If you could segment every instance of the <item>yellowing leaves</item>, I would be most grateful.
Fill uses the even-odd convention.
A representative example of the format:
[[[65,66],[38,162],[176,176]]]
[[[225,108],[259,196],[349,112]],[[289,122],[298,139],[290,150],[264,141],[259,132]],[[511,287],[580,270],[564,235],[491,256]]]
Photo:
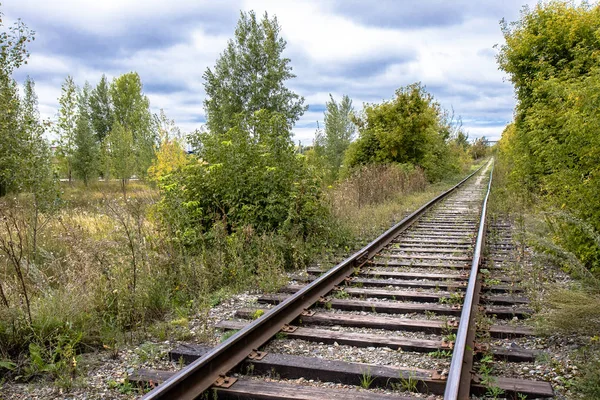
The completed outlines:
[[[157,181],[171,173],[176,169],[181,167],[188,162],[188,157],[179,142],[167,139],[162,142],[160,147],[156,152],[156,157],[152,164],[148,170],[148,174],[152,180]]]

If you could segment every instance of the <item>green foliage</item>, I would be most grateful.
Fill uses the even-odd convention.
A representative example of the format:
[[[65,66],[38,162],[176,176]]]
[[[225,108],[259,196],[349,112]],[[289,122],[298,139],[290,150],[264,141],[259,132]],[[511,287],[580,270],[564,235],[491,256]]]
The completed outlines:
[[[112,106],[112,102],[109,83],[105,75],[103,74],[101,79],[97,86],[92,91],[89,98],[90,116],[91,123],[98,142],[102,142],[112,129],[113,119],[114,121]]]
[[[78,365],[79,358],[77,354],[77,347],[81,338],[81,334],[74,336],[64,335],[60,335],[53,339],[49,345],[32,342],[29,346],[29,361],[24,370],[25,376],[28,379],[42,374],[51,376],[56,382],[59,387],[66,389],[70,389],[73,385],[76,377],[79,372]]]
[[[577,5],[569,1],[550,1],[545,3],[540,2],[533,9],[523,8],[520,20],[509,23],[503,20],[501,26],[506,43],[502,45],[498,57],[500,68],[507,72],[516,89],[521,109],[525,110],[537,100],[534,91],[539,83],[555,77],[576,78],[586,74],[598,63],[597,51],[600,47],[600,38],[596,33],[600,25],[600,9],[584,2]]]
[[[90,107],[90,87],[87,81],[78,97],[78,108],[79,112],[76,123],[74,139],[75,150],[73,156],[73,170],[76,176],[82,179],[86,187],[92,179],[97,178],[99,167],[99,159],[100,155],[98,143],[91,124],[90,119],[91,112]]]
[[[230,330],[223,333],[223,334],[220,341],[223,342],[227,340],[232,336],[236,334],[239,330]]]
[[[188,157],[183,147],[181,133],[173,120],[169,120],[161,108],[159,116],[155,116],[155,120],[158,130],[158,134],[160,143],[158,148],[155,151],[155,157],[147,173],[151,179],[158,182],[175,170],[184,166],[188,161]]]
[[[121,164],[115,169],[121,171],[119,178],[128,179],[131,175],[125,178],[123,171],[129,170],[124,165],[131,167],[130,172],[140,177],[145,177],[153,159],[154,153],[154,146],[156,139],[156,133],[154,129],[152,115],[149,109],[149,100],[143,93],[143,86],[139,75],[132,71],[115,79],[110,86],[110,91],[113,107],[113,124],[110,132],[116,131],[122,136],[121,128],[131,134],[130,151],[121,152],[121,156],[127,156],[130,160],[121,160],[119,156],[112,156],[112,162],[118,159]],[[121,127],[116,127],[117,123]]]
[[[446,114],[439,105],[420,83],[415,83],[397,90],[395,99],[378,104],[365,104],[363,116],[353,118],[359,129],[359,138],[350,145],[346,154],[344,164],[349,168],[372,163],[406,163],[423,167],[431,181],[439,180],[450,172],[458,172],[457,160],[453,160],[446,141],[450,138],[450,127],[447,122]]]
[[[486,157],[487,155],[488,150],[487,141],[484,136],[474,141],[473,145],[470,148],[470,152],[472,156],[473,159],[477,160]]]
[[[324,116],[325,128],[324,132],[317,131],[315,139],[314,151],[317,157],[322,158],[325,177],[327,182],[333,182],[337,180],[344,156],[344,154],[355,134],[356,128],[351,118],[353,111],[352,100],[346,95],[343,96],[341,102],[338,104],[330,93],[330,101],[326,101],[326,110]]]
[[[453,293],[448,296],[439,298],[439,303],[441,304],[456,305],[461,305],[463,302],[464,298],[462,293]]]
[[[19,135],[21,139],[17,155],[21,158],[19,171],[14,172],[19,181],[19,190],[31,193],[33,197],[33,205],[36,210],[45,212],[55,207],[58,193],[54,171],[52,167],[50,149],[48,143],[43,136],[46,129],[39,119],[38,102],[34,82],[28,77],[25,82],[24,89],[24,95],[21,105],[21,131]]]
[[[442,349],[432,352],[428,353],[429,356],[433,358],[442,358],[440,359],[447,358],[451,358],[452,356],[452,351],[450,350],[440,350]]]
[[[414,373],[410,372],[407,378],[403,378],[402,373],[399,377],[399,383],[398,383],[394,385],[397,390],[411,392],[417,392],[417,386],[419,382],[418,378],[416,377]]]
[[[71,75],[68,75],[61,87],[61,96],[59,100],[58,120],[56,124],[56,132],[58,136],[57,145],[57,156],[60,162],[63,173],[71,182],[72,178],[72,167],[75,150],[75,137],[76,125],[78,117],[77,100],[77,87]]]
[[[360,380],[360,386],[364,389],[369,389],[375,380],[376,377],[372,376],[370,369],[368,369],[362,373]]]
[[[505,130],[499,146],[501,161],[511,168],[509,177],[512,190],[527,201],[533,202],[533,198],[541,198],[541,205],[555,209],[560,209],[578,219],[589,222],[596,232],[600,231],[600,204],[597,200],[600,189],[600,139],[595,128],[600,121],[598,110],[600,83],[600,70],[597,66],[600,47],[600,37],[596,34],[600,26],[600,8],[584,3],[576,5],[570,2],[554,1],[538,4],[534,9],[524,9],[519,21],[502,26],[506,43],[502,46],[498,59],[501,68],[508,73],[516,88],[518,101],[515,122]],[[591,271],[600,272],[600,246],[581,232],[577,224],[565,223],[555,237],[556,242],[575,254]]]
[[[581,376],[577,379],[576,385],[574,385],[574,389],[586,399],[593,399],[600,398],[600,347],[598,344],[598,336],[596,336],[594,343],[581,349],[581,354],[578,361],[579,368],[582,372]]]
[[[210,132],[219,135],[224,134],[231,129],[235,129],[240,121],[233,116],[242,114],[244,118],[252,119],[255,112],[265,110],[280,115],[289,130],[308,107],[303,106],[304,99],[285,87],[284,82],[296,76],[291,73],[290,59],[281,57],[287,43],[279,35],[281,29],[276,18],[269,18],[267,12],[260,21],[254,12],[241,12],[233,39],[229,41],[225,50],[220,56],[213,70],[209,68],[203,74],[207,98],[204,102],[207,118],[207,125]]]
[[[287,122],[283,116],[262,110],[248,119],[238,120],[238,125],[223,134],[205,132],[196,134],[196,138],[200,144],[196,159],[161,183],[163,198],[160,205],[164,219],[174,227],[183,243],[187,245],[197,244],[202,235],[210,230],[216,221],[223,221],[228,231],[250,225],[259,232],[270,232],[282,229],[301,238],[317,235],[325,230],[326,208],[319,202],[319,182],[311,176],[302,159],[296,156],[287,128]]]
[[[133,134],[131,130],[116,122],[113,127],[107,138],[110,148],[110,163],[113,175],[122,181],[122,187],[125,191],[125,184],[127,180],[131,178],[134,173],[136,164],[134,154],[134,143]]]
[[[29,55],[27,48],[27,43],[34,39],[34,32],[30,31],[20,19],[5,32],[1,12],[0,13],[0,197],[9,191],[20,191],[23,175],[23,162],[26,161],[28,142],[28,136],[31,136],[31,130],[26,126],[29,121],[23,121],[18,93],[18,87],[12,76],[13,71],[26,62]],[[32,113],[26,110],[25,115]]]

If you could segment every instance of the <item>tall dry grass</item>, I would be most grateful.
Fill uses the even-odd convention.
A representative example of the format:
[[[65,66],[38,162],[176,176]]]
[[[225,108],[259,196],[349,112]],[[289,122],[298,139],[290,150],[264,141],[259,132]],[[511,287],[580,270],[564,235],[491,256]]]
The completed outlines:
[[[364,166],[354,171],[352,175],[344,180],[329,193],[329,199],[334,215],[339,216],[352,215],[354,210],[372,205],[381,204],[394,199],[404,194],[417,192],[425,189],[428,183],[424,172],[421,168],[393,164],[388,165],[372,165]]]
[[[400,165],[372,165],[363,167],[357,170],[350,176],[328,191],[327,200],[335,220],[351,239],[354,243],[346,249],[357,249],[414,210],[450,186],[456,179],[450,177],[445,181],[429,185],[423,169]]]

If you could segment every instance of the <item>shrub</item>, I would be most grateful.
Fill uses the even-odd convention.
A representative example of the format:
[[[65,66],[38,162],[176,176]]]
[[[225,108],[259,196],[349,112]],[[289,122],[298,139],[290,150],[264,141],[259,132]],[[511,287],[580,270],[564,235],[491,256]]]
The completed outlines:
[[[196,134],[198,152],[197,157],[184,167],[162,180],[159,186],[163,197],[158,207],[158,213],[164,225],[181,244],[193,252],[202,248],[204,239],[211,239],[216,231],[212,230],[217,222],[230,234],[248,229],[256,230],[260,234],[281,233],[291,237],[299,236],[304,240],[325,235],[328,229],[326,208],[321,201],[320,182],[310,172],[304,163],[303,156],[297,156],[289,136],[286,119],[279,115],[262,110],[258,112],[249,120],[241,118],[237,126],[223,134],[201,133]]]

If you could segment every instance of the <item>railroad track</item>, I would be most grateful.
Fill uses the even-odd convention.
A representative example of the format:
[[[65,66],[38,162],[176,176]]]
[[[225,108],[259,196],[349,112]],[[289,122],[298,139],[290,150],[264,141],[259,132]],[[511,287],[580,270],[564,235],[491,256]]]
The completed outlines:
[[[237,332],[215,348],[198,345],[182,345],[170,352],[171,359],[190,364],[178,372],[139,370],[130,380],[158,385],[143,398],[148,399],[238,398],[261,399],[400,399],[423,398],[423,392],[432,398],[454,399],[489,394],[518,399],[553,397],[552,387],[546,382],[493,375],[493,362],[511,363],[532,362],[537,352],[514,344],[515,338],[531,336],[534,332],[520,322],[532,313],[516,282],[504,271],[511,249],[508,226],[497,225],[488,239],[489,255],[484,261],[483,253],[486,242],[486,212],[493,168],[491,161],[457,185],[419,209],[356,253],[328,271],[309,269],[308,274],[276,294],[260,296],[256,307],[238,310],[235,319],[220,321],[218,329]]]

